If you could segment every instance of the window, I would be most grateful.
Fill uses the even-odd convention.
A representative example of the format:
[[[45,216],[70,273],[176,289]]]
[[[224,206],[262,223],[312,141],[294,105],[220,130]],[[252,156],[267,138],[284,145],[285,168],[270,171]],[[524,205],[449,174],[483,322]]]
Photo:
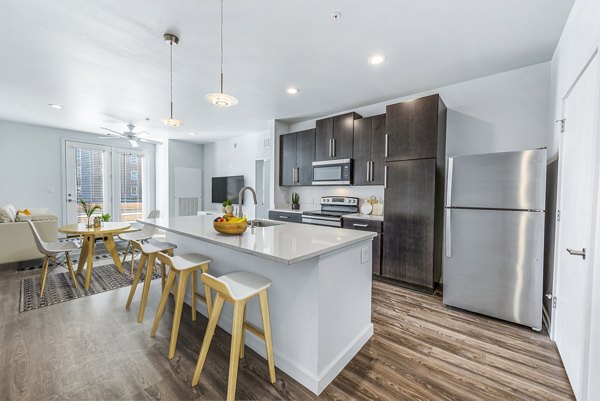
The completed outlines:
[[[133,181],[137,181],[138,177],[138,171],[136,170],[132,170],[130,173],[130,179]]]
[[[132,196],[136,196],[137,195],[137,191],[138,187],[136,186],[131,186],[130,193]]]
[[[138,163],[138,157],[139,156],[131,154],[133,155],[130,155],[130,164],[134,165]]]

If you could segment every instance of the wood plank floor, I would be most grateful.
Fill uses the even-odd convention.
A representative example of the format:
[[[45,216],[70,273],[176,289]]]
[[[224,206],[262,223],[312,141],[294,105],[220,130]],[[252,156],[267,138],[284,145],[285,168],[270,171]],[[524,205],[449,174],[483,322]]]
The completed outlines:
[[[374,281],[372,303],[375,334],[360,352],[326,390],[318,398],[279,370],[277,384],[269,384],[266,362],[249,348],[240,366],[237,399],[340,400],[359,399],[396,400],[569,400],[574,398],[556,348],[545,333],[444,307],[439,296],[429,296]],[[163,320],[156,337],[152,340],[149,335],[160,292],[159,281],[153,283],[144,323],[136,324],[139,301],[139,291],[129,313],[124,307],[130,288],[124,288],[24,313],[18,313],[19,283],[28,273],[15,273],[13,266],[0,266],[0,400],[170,400],[221,399],[225,398],[230,338],[227,333],[218,328],[198,387],[192,389],[190,382],[207,321],[201,314],[196,322],[191,322],[189,308],[185,308],[175,358],[169,361],[166,357],[170,332],[170,319]],[[165,317],[172,316],[172,303],[165,312]]]

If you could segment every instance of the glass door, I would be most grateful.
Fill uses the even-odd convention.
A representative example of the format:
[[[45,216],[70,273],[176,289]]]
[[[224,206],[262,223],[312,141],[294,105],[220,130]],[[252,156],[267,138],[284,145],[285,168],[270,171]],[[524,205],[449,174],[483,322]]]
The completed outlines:
[[[115,209],[119,221],[135,221],[139,219],[143,219],[149,211],[147,207],[147,166],[146,167],[147,159],[143,151],[117,150],[118,158],[118,181],[119,199]]]
[[[82,208],[81,201],[101,207],[92,215],[98,216],[104,213],[111,213],[112,207],[112,197],[110,181],[111,159],[110,148],[105,146],[66,141],[66,218],[67,224],[87,222],[87,217]]]

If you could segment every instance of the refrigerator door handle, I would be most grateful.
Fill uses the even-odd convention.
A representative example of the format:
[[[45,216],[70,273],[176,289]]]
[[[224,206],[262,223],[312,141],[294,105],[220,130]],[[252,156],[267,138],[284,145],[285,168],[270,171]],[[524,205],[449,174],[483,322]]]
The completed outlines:
[[[449,157],[448,161],[448,168],[447,170],[448,172],[446,196],[446,207],[451,207],[452,205],[452,192],[453,172],[454,159]]]
[[[452,251],[451,246],[452,248],[451,233],[451,216],[452,210],[447,208],[446,211],[445,232],[445,254],[447,258],[451,258],[452,256]]]

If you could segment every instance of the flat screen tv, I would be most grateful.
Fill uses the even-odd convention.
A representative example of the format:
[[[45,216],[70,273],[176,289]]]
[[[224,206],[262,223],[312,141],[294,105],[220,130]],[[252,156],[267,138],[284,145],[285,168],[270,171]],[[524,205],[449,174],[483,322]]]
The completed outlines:
[[[235,204],[239,203],[239,192],[244,185],[244,177],[240,175],[241,176],[215,177],[212,178],[212,203],[221,203],[226,200],[229,199]]]

